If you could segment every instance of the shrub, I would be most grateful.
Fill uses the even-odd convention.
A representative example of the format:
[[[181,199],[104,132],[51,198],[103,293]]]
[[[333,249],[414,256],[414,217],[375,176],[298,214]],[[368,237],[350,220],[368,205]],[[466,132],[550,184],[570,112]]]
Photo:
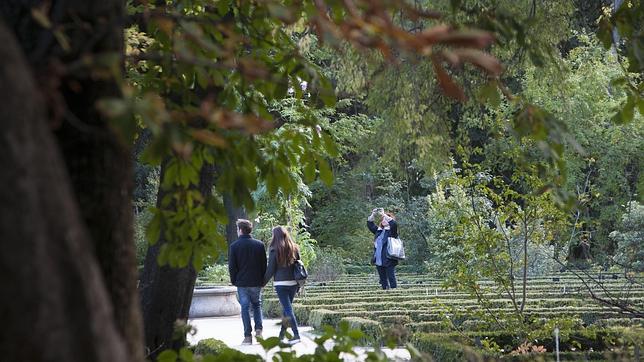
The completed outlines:
[[[332,248],[321,248],[316,251],[316,260],[312,264],[310,270],[310,275],[314,281],[332,281],[337,279],[345,273],[345,268],[342,255],[339,252]]]
[[[338,312],[325,309],[315,309],[310,312],[309,317],[309,324],[315,328],[320,328],[325,325],[336,326],[338,325],[340,320],[343,316],[341,312]]]
[[[340,320],[348,323],[350,329],[356,329],[362,331],[366,336],[365,340],[360,342],[376,342],[381,340],[383,336],[383,330],[381,324],[378,322],[362,318],[356,317],[345,317]]]
[[[227,265],[219,264],[215,264],[207,266],[199,273],[199,277],[197,280],[198,285],[212,284],[227,285],[230,281],[230,279]]]
[[[303,324],[309,324],[309,317],[311,309],[307,307],[300,305],[296,304],[294,305],[293,306],[293,311],[298,321],[298,323]]]
[[[622,266],[640,272],[644,271],[644,206],[636,201],[631,201],[627,207],[627,211],[622,217],[621,224],[617,230],[610,233],[610,238],[617,242],[617,252],[614,259]]]
[[[143,266],[149,243],[146,237],[146,228],[152,217],[152,213],[150,212],[148,208],[143,208],[142,211],[138,212],[134,215],[134,222],[133,226],[134,230],[134,239],[136,254],[137,265]]]
[[[269,317],[281,317],[282,312],[280,304],[278,299],[268,298],[267,298],[262,301],[262,310],[263,308],[265,314]],[[299,319],[299,315],[295,314],[297,315]]]
[[[373,273],[374,271],[374,267],[369,265],[349,265],[345,268],[347,273],[353,275],[357,275],[369,273]]]
[[[413,336],[412,343],[419,351],[427,353],[437,361],[478,361],[483,360],[482,355],[470,347],[447,338],[434,335],[424,334],[417,334]]]
[[[194,353],[199,355],[203,355],[212,354],[216,355],[229,348],[223,341],[217,339],[211,338],[200,340],[197,344],[194,349]]]

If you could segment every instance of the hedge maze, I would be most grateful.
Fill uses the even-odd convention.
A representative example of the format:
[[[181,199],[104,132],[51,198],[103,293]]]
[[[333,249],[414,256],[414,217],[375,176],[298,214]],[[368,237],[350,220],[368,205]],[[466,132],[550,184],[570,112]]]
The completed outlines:
[[[300,324],[313,326],[318,329],[325,325],[336,326],[342,321],[346,321],[354,328],[361,329],[369,340],[364,342],[380,344],[393,340],[400,345],[410,342],[422,352],[430,354],[436,360],[464,360],[470,353],[480,358],[521,360],[552,359],[555,348],[554,327],[560,329],[560,359],[565,360],[632,360],[638,358],[643,336],[644,319],[622,311],[619,302],[641,312],[644,307],[644,280],[624,277],[617,274],[601,275],[601,284],[585,283],[574,275],[566,273],[529,279],[526,305],[522,314],[516,313],[511,300],[493,291],[482,294],[484,304],[468,294],[443,287],[441,280],[413,273],[398,273],[398,289],[384,291],[380,289],[374,272],[346,276],[333,282],[309,283],[295,300],[294,309]],[[265,311],[271,317],[280,317],[280,307],[277,299],[268,289],[263,302]],[[520,353],[532,346],[542,346],[547,352],[536,354]],[[609,306],[596,300],[596,297],[613,301],[617,306]],[[592,288],[595,298],[591,297],[587,286]],[[480,281],[484,288],[490,282]]]

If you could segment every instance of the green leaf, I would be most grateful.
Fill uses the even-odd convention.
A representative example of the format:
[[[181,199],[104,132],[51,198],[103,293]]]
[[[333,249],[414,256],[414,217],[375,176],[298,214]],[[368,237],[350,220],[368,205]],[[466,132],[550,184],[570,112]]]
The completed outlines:
[[[162,160],[166,153],[168,148],[168,142],[167,137],[163,136],[158,136],[160,137],[155,137],[151,140],[149,145],[145,149],[141,156],[141,160],[148,164],[156,166],[161,164]]]
[[[197,185],[199,182],[199,173],[197,169],[190,163],[185,163],[181,162],[179,169],[179,184],[183,186]]]
[[[322,133],[322,139],[326,152],[330,155],[328,156],[334,157],[338,156],[338,150],[335,142],[331,136],[325,133]]]
[[[156,361],[159,362],[176,362],[178,357],[178,355],[176,351],[169,349],[164,351],[159,354]]]
[[[365,335],[361,330],[357,329],[353,329],[348,331],[347,335],[351,338],[355,340],[359,340],[365,336]]]
[[[224,15],[228,13],[232,0],[218,0],[216,6],[219,15]]]
[[[150,221],[147,227],[146,232],[146,238],[149,245],[154,245],[159,239],[161,231],[161,214],[158,210],[154,209],[150,211],[152,211],[154,215]]]
[[[497,88],[496,83],[490,82],[480,88],[477,95],[480,102],[486,103],[493,108],[497,108],[500,104],[501,100],[500,93]]]
[[[169,251],[168,244],[164,244],[160,246],[159,254],[157,260],[158,265],[163,266],[168,264],[169,258]]]
[[[610,82],[611,86],[618,87],[620,87],[627,83],[627,81],[626,77],[617,77],[619,78],[612,79]]]
[[[179,175],[179,163],[173,158],[168,164],[163,175],[162,186],[163,188],[168,189],[174,185],[179,183],[177,179]]]
[[[323,182],[329,186],[333,185],[333,174],[331,169],[327,161],[320,157],[318,159],[318,165],[320,174],[320,178]]]
[[[209,78],[207,72],[202,68],[196,67],[195,70],[195,75],[197,83],[202,89],[206,89],[208,86],[209,82]]]
[[[634,114],[635,104],[635,100],[632,95],[628,97],[626,102],[621,110],[620,110],[612,117],[612,121],[616,124],[624,124],[629,122],[633,120]]]
[[[277,347],[280,343],[280,341],[278,337],[270,337],[270,338],[259,340],[259,342],[262,347],[265,351],[268,351],[275,347]]]
[[[315,161],[311,153],[305,153],[303,157],[303,170],[304,178],[307,183],[311,183],[315,180],[316,170],[315,165]]]
[[[181,348],[179,352],[179,358],[184,362],[192,362],[193,360],[193,353],[189,349],[184,347],[185,348]]]
[[[319,94],[320,99],[322,100],[325,106],[329,107],[333,107],[336,102],[336,98],[334,90],[330,82],[327,78],[324,77],[320,79]]]

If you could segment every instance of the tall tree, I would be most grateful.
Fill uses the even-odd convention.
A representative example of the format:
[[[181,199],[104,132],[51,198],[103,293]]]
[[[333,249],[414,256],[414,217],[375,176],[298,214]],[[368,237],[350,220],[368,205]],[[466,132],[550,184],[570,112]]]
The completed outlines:
[[[148,248],[140,283],[142,310],[145,322],[145,345],[148,349],[146,354],[153,357],[163,350],[170,348],[181,348],[184,342],[183,338],[174,338],[173,334],[176,321],[187,321],[197,274],[193,264],[189,263],[186,267],[178,268],[165,265],[159,265],[158,261],[162,246],[167,243],[165,233],[161,233],[156,243]],[[214,168],[212,164],[202,166],[199,177],[198,192],[205,200],[211,196],[214,179]],[[167,192],[161,188],[157,199],[159,208]],[[161,175],[167,174],[167,161],[161,168]]]
[[[94,255],[99,264],[101,284],[106,287],[109,299],[107,305],[112,306],[114,323],[121,339],[126,345],[127,359],[143,360],[141,319],[136,288],[136,266],[132,232],[132,164],[128,142],[109,123],[97,108],[97,104],[106,97],[118,97],[123,79],[123,33],[124,9],[121,1],[113,0],[97,2],[73,1],[24,1],[14,0],[1,3],[0,13],[11,29],[37,82],[36,92],[46,96],[46,102],[40,103],[42,114],[47,114],[49,121],[43,127],[55,137],[57,147],[62,155],[67,176],[71,184],[73,202],[79,206],[79,213]]]
[[[98,261],[93,252],[91,233],[86,226],[62,155],[50,128],[44,100],[27,61],[17,43],[15,37],[0,20],[0,58],[3,64],[0,71],[0,92],[3,96],[3,118],[0,141],[0,180],[3,186],[0,190],[0,239],[3,251],[0,255],[0,287],[3,297],[0,301],[0,314],[5,324],[0,339],[0,356],[9,361],[128,361],[137,359],[128,349],[115,317],[110,299]]]

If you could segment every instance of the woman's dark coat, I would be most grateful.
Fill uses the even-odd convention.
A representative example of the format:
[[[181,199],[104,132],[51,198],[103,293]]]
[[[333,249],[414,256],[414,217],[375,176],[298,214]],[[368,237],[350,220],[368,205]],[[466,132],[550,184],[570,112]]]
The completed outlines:
[[[379,236],[383,232],[387,233],[384,237],[381,258],[383,267],[395,266],[398,264],[398,260],[387,258],[387,252],[388,238],[391,237],[398,238],[397,224],[395,220],[390,220],[389,222],[390,230],[382,229],[379,230],[373,221],[367,221],[367,225],[370,231],[375,235],[374,242]],[[372,264],[375,264],[375,255],[376,249],[374,245],[374,255],[372,258]]]

